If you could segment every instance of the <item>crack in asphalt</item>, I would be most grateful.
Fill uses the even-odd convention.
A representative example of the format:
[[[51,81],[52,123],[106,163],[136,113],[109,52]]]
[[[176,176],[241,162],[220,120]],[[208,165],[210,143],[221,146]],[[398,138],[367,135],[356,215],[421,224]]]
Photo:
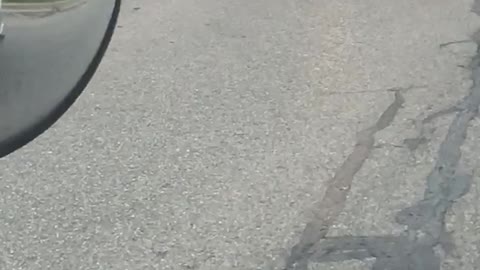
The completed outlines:
[[[417,136],[412,138],[407,138],[403,140],[403,144],[411,151],[415,151],[420,145],[428,142],[429,140],[426,133],[425,126],[426,125],[432,122],[438,118],[457,112],[462,111],[459,105],[443,109],[432,113],[421,120],[415,121],[415,126],[417,130]]]
[[[329,228],[334,220],[343,208],[354,177],[367,159],[374,146],[375,139],[374,137],[377,132],[384,129],[390,125],[405,101],[400,91],[405,89],[393,89],[396,98],[382,114],[374,125],[363,130],[357,134],[357,140],[354,149],[341,166],[337,170],[334,176],[329,182],[323,199],[314,205],[313,213],[314,219],[307,224],[303,232],[299,243],[293,247],[291,253],[286,262],[286,269],[306,269],[308,264],[308,258],[313,254],[311,248],[319,241],[326,236]]]
[[[415,89],[422,89],[427,87],[427,85],[421,85],[417,86],[413,85],[412,86],[399,88],[397,87],[386,89],[363,90],[361,91],[326,91],[321,93],[322,96],[346,95],[355,95],[371,93],[388,92],[393,92],[401,90],[403,91],[407,91]]]
[[[456,113],[445,138],[439,148],[436,162],[426,180],[426,188],[423,198],[414,205],[399,211],[394,218],[397,223],[406,226],[406,230],[400,235],[326,237],[330,226],[343,208],[354,177],[368,157],[374,146],[374,136],[376,132],[387,127],[392,121],[404,102],[400,91],[395,91],[395,100],[381,116],[375,125],[360,132],[354,150],[339,169],[329,183],[324,199],[316,204],[315,219],[307,224],[298,243],[292,249],[284,269],[307,270],[310,262],[323,263],[376,258],[371,270],[441,270],[441,259],[436,249],[440,247],[448,254],[454,247],[450,233],[446,231],[445,218],[446,214],[456,200],[465,195],[470,188],[473,177],[460,171],[459,166],[461,155],[461,147],[466,139],[468,127],[471,120],[477,116],[480,103],[480,42],[474,37],[477,47],[477,53],[472,59],[470,66],[473,84],[468,95],[463,98],[459,105],[431,114],[421,121],[420,132],[411,149],[416,149],[424,136],[424,124],[447,114]],[[480,15],[480,0],[475,0],[472,11]]]
[[[398,212],[394,220],[399,224],[405,225],[407,229],[402,235],[329,237],[316,243],[314,248],[315,252],[310,257],[310,261],[321,262],[343,261],[352,259],[363,260],[369,258],[376,258],[375,262],[372,267],[373,270],[401,270],[405,269],[418,270],[441,270],[441,259],[435,250],[439,246],[448,254],[454,247],[450,233],[446,232],[445,215],[454,202],[469,191],[473,176],[459,172],[458,166],[461,158],[461,147],[465,141],[469,123],[478,113],[478,108],[480,104],[480,47],[472,61],[472,75],[473,85],[470,92],[457,107],[459,111],[450,126],[447,135],[440,146],[436,163],[427,178],[427,185],[423,199],[412,206]],[[435,116],[445,115],[450,111],[445,111]]]

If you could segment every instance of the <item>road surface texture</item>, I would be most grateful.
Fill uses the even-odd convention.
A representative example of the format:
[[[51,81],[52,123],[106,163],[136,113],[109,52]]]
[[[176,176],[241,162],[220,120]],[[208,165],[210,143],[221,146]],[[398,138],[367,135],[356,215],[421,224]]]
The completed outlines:
[[[480,27],[480,5],[470,0],[370,0],[366,1],[350,0],[265,0],[255,1],[126,0],[114,41],[89,89],[57,125],[28,146],[0,161],[0,256],[3,269],[166,269],[225,270],[236,269],[433,270],[474,270],[480,265],[479,176],[480,120],[476,118],[480,97],[480,67],[475,34]]]

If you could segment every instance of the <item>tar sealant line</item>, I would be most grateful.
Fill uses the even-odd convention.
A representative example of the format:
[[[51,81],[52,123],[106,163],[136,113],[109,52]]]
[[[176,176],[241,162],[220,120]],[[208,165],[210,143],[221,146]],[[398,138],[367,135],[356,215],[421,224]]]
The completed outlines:
[[[355,147],[353,151],[330,181],[324,198],[316,204],[315,217],[305,228],[297,245],[292,248],[290,256],[286,260],[285,269],[307,270],[310,262],[324,263],[329,262],[336,262],[355,259],[360,260],[371,258],[376,258],[372,270],[397,269],[426,270],[441,270],[441,259],[435,249],[440,245],[447,253],[452,249],[453,244],[445,227],[445,215],[456,199],[461,197],[469,191],[472,176],[457,171],[461,156],[461,147],[466,138],[469,123],[478,113],[478,108],[480,104],[480,46],[477,45],[477,55],[472,59],[471,68],[473,85],[470,92],[459,105],[428,116],[421,122],[424,124],[449,113],[457,113],[449,128],[447,135],[439,148],[437,160],[426,180],[426,188],[423,199],[412,206],[398,212],[395,218],[395,222],[407,226],[403,235],[326,237],[329,228],[344,206],[347,194],[351,186],[354,176],[368,157],[374,145],[374,136],[376,132],[388,126],[393,120],[404,101],[399,91],[395,92],[395,100],[382,115],[374,126],[366,129],[359,133]],[[476,0],[473,9],[480,11],[480,0]]]
[[[319,241],[324,238],[333,222],[340,213],[344,207],[345,201],[355,175],[361,168],[368,157],[374,146],[376,132],[384,129],[390,125],[405,101],[400,90],[394,90],[395,99],[385,111],[381,115],[374,125],[363,130],[357,134],[357,140],[354,149],[341,166],[337,170],[333,178],[329,181],[325,195],[322,200],[315,204],[313,211],[314,218],[306,226],[301,236],[299,243],[293,247],[291,253],[286,262],[287,269],[302,268],[306,268],[308,263],[308,259],[312,253],[312,247]]]

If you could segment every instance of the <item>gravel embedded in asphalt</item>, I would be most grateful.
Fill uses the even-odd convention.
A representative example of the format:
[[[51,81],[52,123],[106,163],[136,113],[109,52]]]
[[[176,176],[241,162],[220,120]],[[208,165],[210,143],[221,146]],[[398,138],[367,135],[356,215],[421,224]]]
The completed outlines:
[[[415,120],[458,103],[471,87],[470,70],[457,66],[467,65],[475,53],[474,43],[460,43],[440,48],[439,44],[467,39],[479,26],[478,16],[470,11],[471,1],[455,2],[444,0],[434,2],[381,0],[367,1],[298,1],[276,0],[249,1],[125,0],[117,32],[109,51],[88,90],[60,122],[33,143],[0,161],[0,236],[3,247],[0,263],[4,269],[271,269],[280,266],[298,241],[306,223],[311,221],[314,204],[323,198],[329,180],[353,149],[358,131],[373,125],[393,101],[393,94],[386,89],[414,87],[402,93],[406,100],[391,124],[375,136],[375,148],[354,179],[343,209],[330,227],[329,236],[361,236],[398,235],[406,228],[395,222],[395,214],[423,198],[427,177],[437,157],[437,151],[455,114],[447,114],[428,124],[427,141],[411,152],[402,142],[417,135]],[[459,200],[447,217],[447,224],[456,245],[455,252],[441,257],[444,269],[475,269],[478,239],[475,202],[478,177],[474,177],[470,192]],[[478,119],[474,119],[463,147],[462,167],[468,172],[478,166],[475,138],[478,131]],[[368,260],[364,263],[351,261],[311,263],[310,269],[369,269]]]

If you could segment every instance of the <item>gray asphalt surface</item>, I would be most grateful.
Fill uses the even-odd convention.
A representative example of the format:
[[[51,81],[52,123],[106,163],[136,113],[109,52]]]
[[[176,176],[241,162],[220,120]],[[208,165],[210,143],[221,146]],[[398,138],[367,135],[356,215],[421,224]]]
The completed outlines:
[[[57,125],[30,145],[0,161],[0,261],[4,269],[278,269],[332,269],[336,270],[391,269],[478,269],[480,244],[478,213],[480,152],[480,121],[475,117],[478,104],[478,90],[470,75],[478,73],[475,42],[441,44],[470,39],[480,25],[479,17],[471,10],[473,1],[397,1],[393,0],[349,1],[266,0],[256,1],[129,0],[124,3],[121,20],[108,54],[86,93]]]

